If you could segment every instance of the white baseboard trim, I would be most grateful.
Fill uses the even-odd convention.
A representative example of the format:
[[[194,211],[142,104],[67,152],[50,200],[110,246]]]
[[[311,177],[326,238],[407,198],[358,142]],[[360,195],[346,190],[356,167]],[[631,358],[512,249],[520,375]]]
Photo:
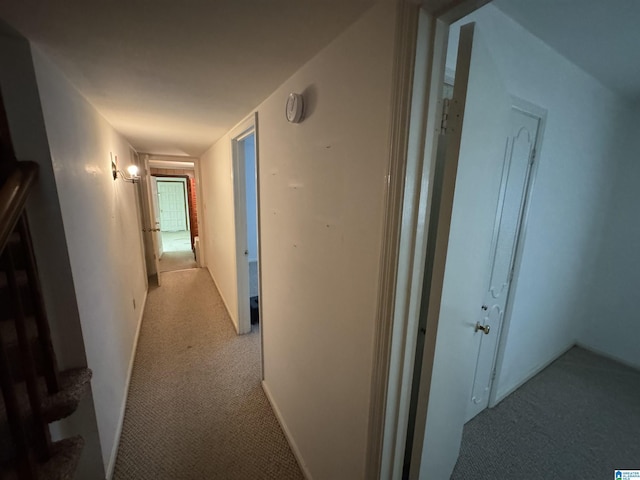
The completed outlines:
[[[230,318],[235,329],[237,334],[239,334],[239,325],[237,320],[232,313],[228,303],[224,295],[217,282],[215,277],[208,266],[206,268],[209,274],[212,279],[217,290],[221,297],[226,310]]]
[[[140,310],[140,313],[129,364],[125,388],[125,393],[121,407],[114,444],[112,450],[106,472],[106,479],[111,480],[113,475],[123,426],[126,407],[131,379],[141,328],[148,295],[148,289],[146,290]]]
[[[296,443],[291,434],[281,414],[279,409],[274,401],[267,385],[264,380],[261,383],[264,392],[281,427],[285,435],[285,437],[293,453],[304,476],[308,480],[312,480],[312,476],[308,469],[298,448]]]
[[[576,345],[577,346],[591,352],[603,357],[614,361],[636,370],[640,370],[640,364],[635,364],[625,359],[612,354],[603,350],[601,350],[580,342],[577,342]]]
[[[572,342],[572,344],[564,348],[558,353],[554,355],[547,361],[540,364],[530,371],[520,380],[513,385],[502,392],[497,392],[495,400],[488,405],[492,408],[499,404],[503,400],[547,367],[556,360],[567,352],[577,344]]]

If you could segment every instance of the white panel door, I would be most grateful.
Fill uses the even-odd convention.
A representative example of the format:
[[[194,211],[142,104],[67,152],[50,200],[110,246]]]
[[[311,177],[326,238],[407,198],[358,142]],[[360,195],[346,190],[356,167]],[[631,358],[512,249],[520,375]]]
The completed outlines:
[[[154,219],[154,234],[155,242],[157,249],[156,255],[158,260],[162,258],[163,250],[162,237],[160,231],[161,230],[160,223],[160,212],[157,179],[157,177],[151,177],[151,188],[152,208]]]
[[[490,270],[484,300],[479,309],[478,329],[477,336],[479,340],[473,387],[467,409],[467,421],[488,407],[499,340],[513,276],[515,255],[525,206],[534,151],[540,123],[540,119],[516,108],[512,108],[510,118],[510,130],[506,146],[499,200],[496,211],[490,263]]]
[[[425,281],[426,288],[422,302],[428,301],[426,315],[427,329],[432,330],[436,324],[435,348],[430,355],[425,354],[422,364],[421,390],[428,388],[426,400],[418,403],[417,409],[426,408],[426,420],[422,427],[416,423],[416,435],[423,434],[422,442],[414,442],[414,459],[419,455],[419,466],[411,465],[411,478],[442,480],[450,477],[458,457],[480,337],[474,330],[485,289],[490,248],[511,106],[511,99],[504,86],[488,50],[484,45],[474,24],[461,27],[454,88],[445,138],[446,151],[440,171],[441,179],[435,181],[434,191],[442,188],[432,206],[429,248],[434,250],[431,278]],[[426,346],[433,340],[427,339]]]
[[[155,230],[159,227],[157,225],[156,213],[153,200],[154,196],[152,184],[154,184],[153,179],[150,175],[149,162],[148,155],[143,155],[142,159],[143,163],[142,168],[140,186],[142,199],[143,213],[145,220],[143,230],[145,237],[145,248],[151,250],[147,253],[148,260],[153,262],[153,265],[149,265],[148,271],[157,277],[159,282],[159,269],[160,247],[156,238],[158,234]]]
[[[169,232],[182,231],[187,231],[187,220],[185,198],[185,185],[184,181],[169,181],[157,180],[160,211],[160,218],[161,230]]]

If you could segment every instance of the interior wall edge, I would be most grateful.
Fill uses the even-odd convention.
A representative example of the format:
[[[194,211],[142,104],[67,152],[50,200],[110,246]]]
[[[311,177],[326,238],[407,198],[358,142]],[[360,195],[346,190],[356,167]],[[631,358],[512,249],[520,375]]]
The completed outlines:
[[[566,353],[572,348],[578,344],[574,341],[572,342],[553,353],[546,359],[539,363],[527,372],[523,373],[519,380],[508,385],[504,385],[496,384],[495,388],[496,390],[495,399],[491,404],[491,406],[495,406],[511,394],[546,368],[560,357]],[[498,380],[500,376],[496,375],[496,380]]]
[[[237,317],[232,314],[232,311],[222,291],[219,287],[216,278],[209,265],[206,266],[206,267],[213,282],[222,300],[228,315],[231,320],[235,330],[239,335],[239,329]]]
[[[620,356],[614,354],[610,352],[600,348],[594,347],[591,344],[581,341],[576,342],[576,346],[582,348],[598,355],[614,361],[624,365],[633,369],[640,370],[640,359],[636,362],[631,361],[627,358]]]
[[[272,395],[267,384],[266,380],[262,380],[261,383],[262,387],[277,420],[282,429],[286,439],[303,474],[306,480],[314,480],[295,441],[281,413],[279,408]]]

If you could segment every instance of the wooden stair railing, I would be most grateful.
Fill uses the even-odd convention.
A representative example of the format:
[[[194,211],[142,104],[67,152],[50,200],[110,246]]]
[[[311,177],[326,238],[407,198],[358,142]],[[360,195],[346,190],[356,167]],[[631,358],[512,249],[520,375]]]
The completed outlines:
[[[38,167],[36,163],[11,161],[3,164],[4,181],[0,189],[0,385],[2,392],[0,407],[0,479],[32,480],[41,479],[72,480],[83,445],[82,439],[78,437],[52,442],[48,425],[73,413],[88,389],[91,377],[90,369],[76,369],[59,372],[55,356],[25,208],[29,193],[37,179]]]

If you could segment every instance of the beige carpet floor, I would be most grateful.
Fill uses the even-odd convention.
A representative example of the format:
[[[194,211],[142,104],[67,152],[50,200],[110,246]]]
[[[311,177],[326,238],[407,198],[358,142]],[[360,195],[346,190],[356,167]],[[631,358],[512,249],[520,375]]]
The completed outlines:
[[[522,479],[531,480],[580,479],[591,480],[613,478],[616,469],[637,470],[640,464],[640,371],[631,368],[575,346],[493,408],[487,409],[465,424],[460,455],[451,480],[470,480]]]
[[[260,384],[260,336],[257,328],[249,335],[237,336],[219,295],[206,269],[193,269],[164,274],[162,286],[149,291],[133,372],[120,446],[115,468],[114,480],[143,480],[265,479],[303,479],[302,474]]]
[[[159,262],[160,268],[160,272],[166,272],[187,269],[192,268],[196,268],[197,264],[194,258],[194,253],[190,250],[186,251],[164,252]]]

